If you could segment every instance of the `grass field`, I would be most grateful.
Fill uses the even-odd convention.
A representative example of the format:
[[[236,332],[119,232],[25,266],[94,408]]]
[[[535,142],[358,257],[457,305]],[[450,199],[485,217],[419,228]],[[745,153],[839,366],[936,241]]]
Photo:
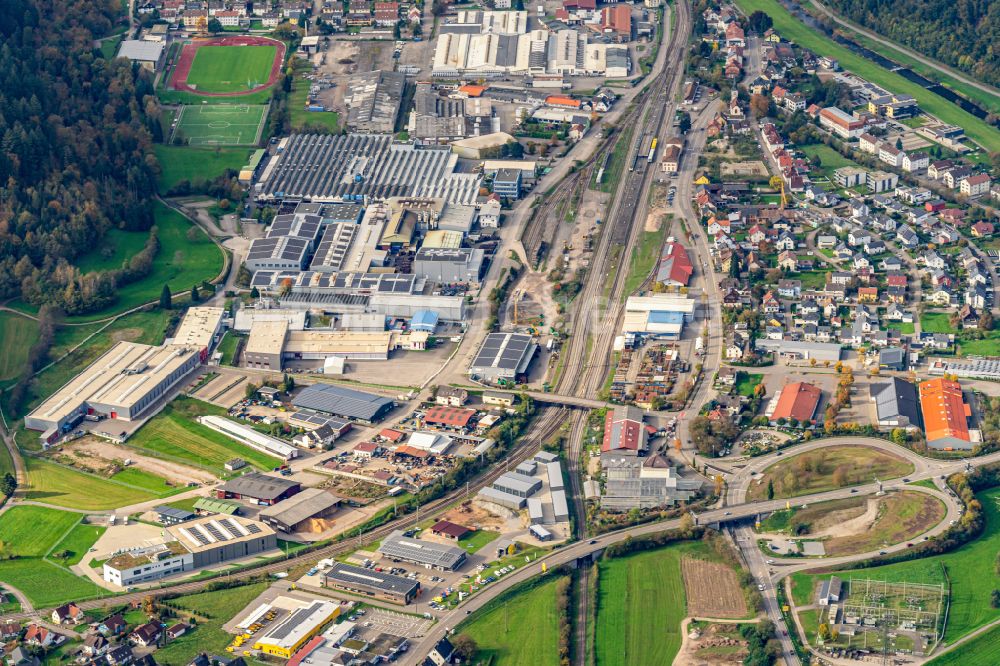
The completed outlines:
[[[64,552],[70,553],[67,557],[56,561],[68,567],[79,563],[89,551],[92,546],[103,534],[107,530],[103,526],[78,523],[66,535],[61,541],[52,548],[52,554]]]
[[[1000,131],[939,96],[893,72],[887,70],[849,50],[806,26],[793,16],[776,0],[737,0],[737,5],[748,15],[758,9],[768,14],[773,21],[773,27],[782,37],[811,50],[818,55],[836,58],[842,67],[870,81],[896,93],[910,94],[917,100],[921,108],[947,123],[961,126],[966,130],[966,134],[991,152],[1000,150]]]
[[[112,476],[111,480],[146,490],[154,494],[158,497],[167,497],[182,492],[186,488],[169,484],[165,478],[134,467],[129,467]]]
[[[996,580],[994,564],[1000,546],[1000,487],[976,495],[983,505],[986,524],[983,534],[977,539],[949,553],[910,561],[852,571],[854,577],[865,577],[878,580],[935,584],[945,582],[943,567],[946,568],[951,587],[951,602],[945,636],[945,642],[952,642],[987,623],[1000,619],[1000,609],[991,608],[990,595]],[[793,597],[797,605],[811,604],[811,592],[813,584],[824,576],[797,573],[793,575]]]
[[[21,557],[44,557],[80,519],[82,515],[39,506],[14,506],[0,516],[0,554]]]
[[[992,666],[1000,663],[1000,625],[993,627],[982,634],[961,645],[955,649],[926,663],[926,666]]]
[[[624,664],[647,666],[672,663],[681,645],[680,622],[686,615],[686,597],[681,570],[681,557],[709,558],[709,548],[703,542],[687,542],[600,563],[597,620],[597,666]],[[655,640],[651,640],[650,628],[654,628]]]
[[[0,562],[0,580],[22,591],[36,607],[45,607],[54,606],[70,601],[77,601],[97,597],[103,590],[86,579],[73,574],[63,567],[39,558],[23,558]]]
[[[913,471],[913,464],[900,457],[868,447],[847,445],[815,450],[789,457],[767,467],[760,482],[752,484],[747,495],[748,500],[765,499],[768,482],[773,481],[775,499],[829,491],[837,488],[872,482],[876,478],[883,480],[901,477]],[[833,481],[837,468],[843,468],[845,477],[843,484],[837,484]]]
[[[470,553],[475,553],[500,536],[499,532],[487,530],[477,530],[459,540],[458,545]]]
[[[831,147],[824,144],[807,144],[799,148],[810,158],[818,156],[821,163],[819,170],[827,176],[832,182],[834,170],[847,166],[859,166],[857,163],[843,156]]]
[[[905,335],[911,335],[915,333],[915,324],[904,322],[885,322],[885,327],[888,329],[894,329]]]
[[[197,148],[184,146],[156,145],[154,151],[161,170],[156,186],[162,195],[183,180],[195,182],[213,179],[223,174],[227,169],[238,170],[247,163],[251,150],[244,148]]]
[[[235,365],[234,358],[241,336],[234,332],[228,331],[216,349],[222,354],[221,365]]]
[[[310,81],[297,74],[293,81],[293,89],[288,98],[288,108],[289,120],[293,131],[300,131],[308,127],[320,126],[336,132],[339,127],[339,114],[335,112],[310,112],[307,107]]]
[[[178,137],[192,146],[235,145],[253,145],[257,142],[261,127],[265,120],[267,107],[263,105],[211,104],[196,106],[183,106],[171,140],[172,144]]]
[[[212,470],[220,475],[224,473],[223,464],[234,457],[241,457],[250,464],[263,469],[271,469],[280,462],[277,458],[263,454],[240,444],[222,434],[196,422],[197,416],[208,414],[224,414],[226,410],[189,398],[177,398],[160,413],[144,425],[129,439],[127,444],[154,455]]]
[[[625,282],[624,293],[626,297],[634,292],[642,284],[655,268],[659,260],[667,229],[667,221],[662,221],[658,231],[643,231],[640,236],[639,243],[633,250],[629,264],[629,272]]]
[[[277,51],[277,46],[203,46],[197,49],[186,83],[200,92],[237,92],[249,90],[267,82]]]
[[[37,323],[30,319],[10,312],[2,311],[0,315],[0,340],[11,341],[17,340],[17,344],[3,344],[0,348],[0,385],[10,381],[16,380],[26,366],[29,349],[37,339],[39,334]]]
[[[479,647],[477,663],[488,663],[494,666],[517,666],[528,664],[542,666],[558,664],[558,619],[556,611],[556,588],[557,578],[553,578],[481,613],[477,613],[470,622],[459,627],[457,633],[463,633],[472,637]]]
[[[27,499],[70,508],[90,510],[112,509],[156,498],[157,494],[129,486],[33,457],[27,457],[25,461],[27,467],[29,487],[26,494]]]
[[[920,318],[921,328],[923,332],[936,333],[954,333],[955,331],[949,322],[949,314],[940,312],[925,312]]]
[[[184,596],[171,600],[171,604],[175,604],[182,609],[195,614],[198,619],[196,627],[157,651],[157,662],[163,664],[187,664],[202,651],[211,654],[225,654],[225,647],[232,641],[232,636],[221,629],[223,623],[248,604],[266,588],[269,583],[257,583],[251,585]]]
[[[833,538],[824,543],[827,556],[841,556],[873,551],[881,547],[904,542],[917,537],[941,522],[946,514],[946,508],[940,500],[925,493],[910,491],[912,492],[893,493],[884,498],[880,504],[879,515],[867,530],[847,536]]]

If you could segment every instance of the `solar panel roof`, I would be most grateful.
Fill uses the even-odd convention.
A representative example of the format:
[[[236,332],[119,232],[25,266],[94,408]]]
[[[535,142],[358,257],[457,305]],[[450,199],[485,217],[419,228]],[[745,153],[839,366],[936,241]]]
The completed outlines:
[[[504,369],[515,370],[519,367],[524,356],[532,343],[530,335],[506,333],[492,333],[487,336],[473,363],[473,367],[492,367]]]
[[[328,384],[315,384],[305,388],[300,394],[293,399],[293,406],[364,420],[371,420],[388,410],[394,403],[387,398],[340,386]]]

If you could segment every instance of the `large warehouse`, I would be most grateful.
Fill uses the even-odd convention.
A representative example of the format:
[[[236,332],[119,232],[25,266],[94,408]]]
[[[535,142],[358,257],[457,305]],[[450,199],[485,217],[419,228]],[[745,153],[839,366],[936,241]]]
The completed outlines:
[[[469,369],[469,376],[488,382],[515,382],[526,374],[537,349],[537,345],[530,335],[510,333],[489,333]]]
[[[337,385],[319,383],[308,386],[293,399],[293,405],[300,409],[307,409],[344,418],[370,423],[380,421],[395,407],[395,403],[387,398]]]
[[[342,501],[330,492],[317,488],[306,488],[297,494],[262,510],[259,515],[259,519],[279,531],[288,533],[295,532],[317,533],[325,531],[334,525],[332,519]]]
[[[943,378],[938,378],[922,382],[918,387],[927,443],[930,448],[949,450],[970,450],[975,445],[967,423],[971,416],[971,407],[965,402],[960,383]]]
[[[310,135],[296,134],[282,139],[253,189],[258,202],[271,202],[308,199],[313,202],[331,202],[357,198],[384,199],[395,196],[440,197],[454,203],[475,204],[482,178],[480,174],[456,172],[458,158],[445,146],[441,147],[394,143],[392,135]]]
[[[136,419],[190,373],[200,364],[202,349],[191,346],[177,345],[153,346],[124,341],[120,341],[91,364],[88,368],[68,382],[25,417],[25,426],[31,429],[44,431],[43,438],[47,441],[54,441],[64,429],[74,427],[86,414],[95,413],[113,419],[131,421]]]
[[[652,294],[648,296],[632,296],[627,299],[622,329],[623,334],[645,335],[672,340],[680,339],[685,324],[693,320],[696,308],[696,301],[690,297],[665,294]]]
[[[465,551],[460,548],[428,541],[424,541],[404,536],[402,531],[397,530],[384,539],[378,549],[382,555],[396,561],[405,561],[424,566],[425,568],[452,571],[458,569],[465,561],[467,556]]]
[[[329,601],[316,600],[291,612],[287,617],[271,626],[254,641],[253,648],[266,654],[288,660],[311,638],[319,634],[323,627],[338,616],[340,611],[339,604]]]
[[[420,591],[420,583],[415,580],[338,562],[335,562],[332,568],[327,571],[324,578],[325,587],[355,594],[362,595],[404,605],[409,603]]]
[[[227,436],[251,448],[266,454],[285,460],[290,460],[298,457],[299,450],[293,445],[237,422],[221,416],[211,415],[206,415],[198,418],[201,424]]]
[[[484,254],[483,249],[459,248],[455,249],[443,248],[430,248],[424,247],[417,251],[412,268],[414,274],[432,281],[442,283],[479,283],[483,272]]]
[[[250,473],[228,480],[221,486],[217,488],[215,492],[218,499],[239,499],[263,505],[273,505],[301,491],[301,483],[276,476],[271,476],[259,473]]]
[[[359,72],[350,78],[348,90],[344,100],[348,110],[346,124],[349,130],[358,132],[391,134],[394,130],[400,107],[406,78],[404,74],[391,71],[376,70],[369,72]]]

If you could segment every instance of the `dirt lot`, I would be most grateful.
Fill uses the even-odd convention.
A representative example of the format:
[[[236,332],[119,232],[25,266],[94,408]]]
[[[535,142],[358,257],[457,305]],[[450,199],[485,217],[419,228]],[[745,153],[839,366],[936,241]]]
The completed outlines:
[[[124,468],[124,460],[130,459],[133,467],[161,476],[173,484],[182,486],[192,482],[210,484],[216,482],[216,477],[208,472],[183,465],[137,454],[133,449],[113,444],[97,437],[88,435],[63,446],[51,454],[52,459],[80,470],[106,477],[110,477]]]
[[[759,161],[749,161],[747,162],[725,162],[720,165],[720,173],[724,176],[733,175],[738,176],[767,177],[767,169],[763,162]]]
[[[673,662],[674,666],[718,666],[743,663],[743,659],[748,655],[746,642],[742,640],[735,625],[712,624],[699,630],[689,630],[690,621],[686,620],[681,628],[684,635],[683,642],[680,652]]]
[[[450,521],[459,524],[479,529],[496,530],[503,530],[506,524],[504,519],[494,515],[475,505],[471,502],[467,502],[449,511],[440,519]]]
[[[689,614],[695,617],[702,616],[717,618],[740,618],[747,614],[746,603],[736,573],[729,567],[723,564],[688,558],[682,558],[682,571],[686,593]]]
[[[943,520],[946,514],[946,508],[940,500],[924,493],[910,491],[889,495],[876,501],[872,517],[872,507],[864,514],[845,526],[853,528],[853,532],[840,533],[824,543],[827,555],[834,556],[860,553],[915,538]]]

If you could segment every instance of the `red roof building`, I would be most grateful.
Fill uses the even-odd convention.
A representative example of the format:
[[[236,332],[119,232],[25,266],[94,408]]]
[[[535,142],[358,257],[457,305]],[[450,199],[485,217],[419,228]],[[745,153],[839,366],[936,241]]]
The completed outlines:
[[[784,386],[771,400],[765,413],[771,422],[777,422],[780,418],[788,421],[793,420],[803,423],[811,422],[817,410],[822,393],[815,385],[803,382],[797,382]]]
[[[581,107],[581,101],[570,97],[558,95],[551,95],[546,98],[545,103],[550,106],[578,109]]]
[[[647,434],[642,419],[642,413],[638,408],[630,406],[619,406],[613,410],[609,410],[606,416],[602,453],[615,453],[629,455],[636,455],[647,448]]]
[[[469,529],[461,525],[445,520],[440,520],[431,527],[432,534],[455,540],[459,540],[469,533]]]
[[[964,400],[962,389],[958,382],[940,378],[922,382],[919,386],[919,394],[927,444],[932,448],[947,450],[964,449],[971,449],[973,445],[968,426],[968,420],[971,416],[971,408]]]
[[[563,7],[567,10],[586,10],[595,11],[597,6],[596,0],[564,0]]]
[[[404,433],[395,429],[384,428],[379,433],[379,437],[395,443],[402,441],[405,437]]]
[[[664,246],[656,281],[673,286],[687,286],[692,275],[694,269],[686,249],[680,243],[670,242]]]
[[[427,425],[458,429],[467,429],[473,416],[476,414],[475,410],[448,406],[437,405],[428,409],[424,417],[424,421]]]
[[[624,39],[630,39],[632,34],[631,21],[631,6],[627,4],[615,4],[617,5],[603,8],[600,27],[601,31],[606,33],[612,32]]]

